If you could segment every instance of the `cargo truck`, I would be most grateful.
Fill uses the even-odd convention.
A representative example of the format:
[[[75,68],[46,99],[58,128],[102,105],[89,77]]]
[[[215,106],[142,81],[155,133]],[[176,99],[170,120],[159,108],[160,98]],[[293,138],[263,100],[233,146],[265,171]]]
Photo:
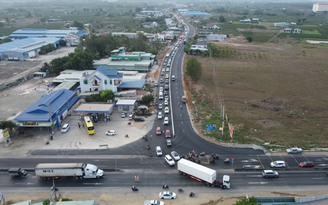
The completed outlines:
[[[44,179],[54,178],[69,177],[80,178],[78,179],[85,178],[101,178],[103,175],[103,170],[97,168],[99,167],[96,166],[91,164],[81,163],[39,163],[35,168],[35,175]]]
[[[215,187],[219,187],[225,189],[230,189],[230,176],[226,175],[224,175],[222,181],[217,181],[217,174],[215,170],[206,167],[190,161],[185,159],[182,159],[178,161],[177,166],[178,170],[181,174],[186,175],[190,178],[204,183],[207,186]]]

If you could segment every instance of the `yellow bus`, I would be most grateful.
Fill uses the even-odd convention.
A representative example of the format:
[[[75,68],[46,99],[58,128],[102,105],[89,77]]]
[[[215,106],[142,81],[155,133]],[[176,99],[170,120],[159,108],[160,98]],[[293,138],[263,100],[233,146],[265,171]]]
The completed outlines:
[[[90,117],[88,116],[84,116],[84,123],[86,128],[89,135],[91,135],[95,134],[95,129]]]

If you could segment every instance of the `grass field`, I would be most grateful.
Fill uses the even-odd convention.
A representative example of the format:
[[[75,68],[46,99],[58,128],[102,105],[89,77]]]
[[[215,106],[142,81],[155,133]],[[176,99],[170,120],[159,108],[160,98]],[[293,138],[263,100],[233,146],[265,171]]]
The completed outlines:
[[[230,121],[235,126],[235,141],[241,143],[255,143],[260,144],[269,143],[273,147],[298,146],[306,148],[315,147],[328,147],[327,137],[328,133],[328,105],[327,60],[328,46],[317,46],[305,44],[288,38],[274,44],[266,43],[261,44],[237,43],[226,43],[225,45],[237,50],[238,55],[232,58],[220,59],[197,57],[202,66],[203,71],[201,82],[192,85],[191,93],[197,103],[193,109],[193,113],[197,113],[196,121],[204,129],[205,124],[216,124],[219,128],[221,124],[220,118],[222,105],[224,105]],[[222,141],[231,141],[226,129],[223,137],[218,131],[211,133],[204,133],[204,135],[212,136]]]

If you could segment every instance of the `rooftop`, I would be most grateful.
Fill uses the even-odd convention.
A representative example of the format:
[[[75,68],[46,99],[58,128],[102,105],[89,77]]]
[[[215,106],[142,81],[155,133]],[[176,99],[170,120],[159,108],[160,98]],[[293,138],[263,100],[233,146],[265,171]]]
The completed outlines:
[[[45,45],[57,43],[56,42],[60,40],[57,38],[24,38],[26,39],[16,40],[11,42],[0,44],[0,52],[12,51],[21,52],[25,52],[29,51],[34,50],[41,47]]]

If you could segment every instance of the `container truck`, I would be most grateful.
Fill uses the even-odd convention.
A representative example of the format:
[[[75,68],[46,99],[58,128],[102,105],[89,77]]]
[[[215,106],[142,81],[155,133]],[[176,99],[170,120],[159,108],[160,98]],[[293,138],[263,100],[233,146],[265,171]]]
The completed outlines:
[[[222,181],[217,181],[217,175],[216,170],[214,170],[198,164],[185,159],[182,159],[178,161],[177,166],[178,170],[181,174],[186,175],[190,178],[198,181],[201,182],[205,183],[206,186],[217,187],[219,187],[225,189],[229,189],[230,187],[230,176],[226,175],[224,175]]]
[[[97,168],[99,167],[96,166],[91,164],[81,163],[39,163],[35,168],[35,172],[36,176],[38,176],[44,179],[53,178],[69,177],[80,178],[101,178],[103,175],[103,170]]]

